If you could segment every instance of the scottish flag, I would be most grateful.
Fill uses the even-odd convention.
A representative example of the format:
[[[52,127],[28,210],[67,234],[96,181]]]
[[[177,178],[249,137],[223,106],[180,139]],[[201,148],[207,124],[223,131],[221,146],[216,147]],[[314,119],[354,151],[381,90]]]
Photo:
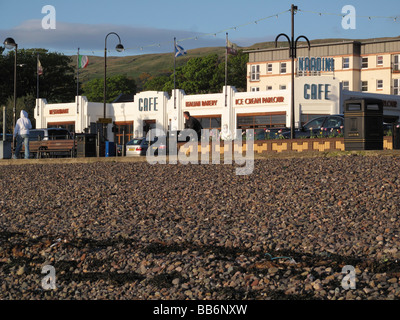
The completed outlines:
[[[180,46],[176,44],[175,45],[175,57],[183,56],[184,55],[188,53]]]

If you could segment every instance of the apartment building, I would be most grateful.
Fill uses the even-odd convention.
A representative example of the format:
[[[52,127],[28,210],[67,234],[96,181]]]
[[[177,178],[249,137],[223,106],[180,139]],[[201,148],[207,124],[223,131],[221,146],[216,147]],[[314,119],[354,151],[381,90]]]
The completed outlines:
[[[343,90],[393,95],[400,95],[400,37],[357,41],[348,41],[312,44],[310,50],[307,45],[298,43],[297,54],[295,61],[295,76],[300,77],[328,75],[340,81]],[[291,80],[291,60],[287,46],[277,48],[247,51],[249,58],[247,73],[247,91],[287,90]]]

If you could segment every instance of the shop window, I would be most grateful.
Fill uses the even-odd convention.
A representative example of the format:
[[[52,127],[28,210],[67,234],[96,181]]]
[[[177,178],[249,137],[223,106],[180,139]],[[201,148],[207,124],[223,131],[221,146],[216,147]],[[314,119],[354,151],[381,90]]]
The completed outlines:
[[[221,116],[203,116],[199,117],[195,116],[194,117],[199,120],[204,130],[205,129],[216,129],[221,130]]]
[[[277,114],[272,114],[250,115],[237,115],[237,125],[238,129],[248,129],[255,128],[253,129],[260,128],[286,127],[286,113],[275,113]]]
[[[133,121],[131,122],[115,122],[115,124],[113,128],[114,134],[114,142],[121,145],[124,143],[126,144],[129,141],[133,139]]]
[[[75,122],[59,122],[57,123],[48,123],[47,128],[60,128],[67,129],[70,133],[74,133],[75,131]]]

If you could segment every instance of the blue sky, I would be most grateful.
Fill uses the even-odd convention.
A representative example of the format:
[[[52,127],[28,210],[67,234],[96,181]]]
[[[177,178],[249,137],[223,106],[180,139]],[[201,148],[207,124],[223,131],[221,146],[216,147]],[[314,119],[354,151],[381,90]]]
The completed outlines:
[[[225,46],[226,31],[231,41],[241,46],[247,46],[259,42],[272,41],[280,33],[290,34],[291,18],[289,10],[292,3],[301,10],[295,15],[295,36],[305,35],[309,40],[331,38],[362,39],[381,37],[391,37],[400,36],[400,5],[398,0],[365,1],[357,0],[316,1],[312,0],[291,1],[249,0],[148,0],[144,1],[130,0],[97,1],[91,0],[16,0],[0,2],[0,10],[3,14],[0,20],[0,41],[12,36],[21,48],[44,48],[69,55],[76,54],[78,46],[82,54],[95,55],[103,55],[105,36],[110,32],[117,32],[126,50],[123,54],[128,55],[151,53],[172,52],[174,36],[180,41],[180,45],[186,49],[210,46]],[[351,4],[356,10],[356,22],[355,29],[342,29],[342,7]],[[55,7],[56,29],[43,29],[42,20],[47,17],[47,12],[42,14],[42,9],[46,4]],[[107,38],[108,55],[121,55],[113,50],[119,39],[112,35]]]

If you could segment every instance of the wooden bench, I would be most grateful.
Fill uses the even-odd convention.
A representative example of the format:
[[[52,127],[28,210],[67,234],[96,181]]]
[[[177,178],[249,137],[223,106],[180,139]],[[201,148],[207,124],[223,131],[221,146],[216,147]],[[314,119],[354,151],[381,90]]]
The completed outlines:
[[[36,158],[41,158],[45,156],[51,157],[58,153],[60,154],[67,153],[71,158],[75,156],[76,146],[76,141],[72,139],[67,139],[65,140],[50,140],[34,141],[30,141],[29,146],[29,151],[34,154]],[[21,155],[23,156],[25,149],[23,144],[21,151]]]

